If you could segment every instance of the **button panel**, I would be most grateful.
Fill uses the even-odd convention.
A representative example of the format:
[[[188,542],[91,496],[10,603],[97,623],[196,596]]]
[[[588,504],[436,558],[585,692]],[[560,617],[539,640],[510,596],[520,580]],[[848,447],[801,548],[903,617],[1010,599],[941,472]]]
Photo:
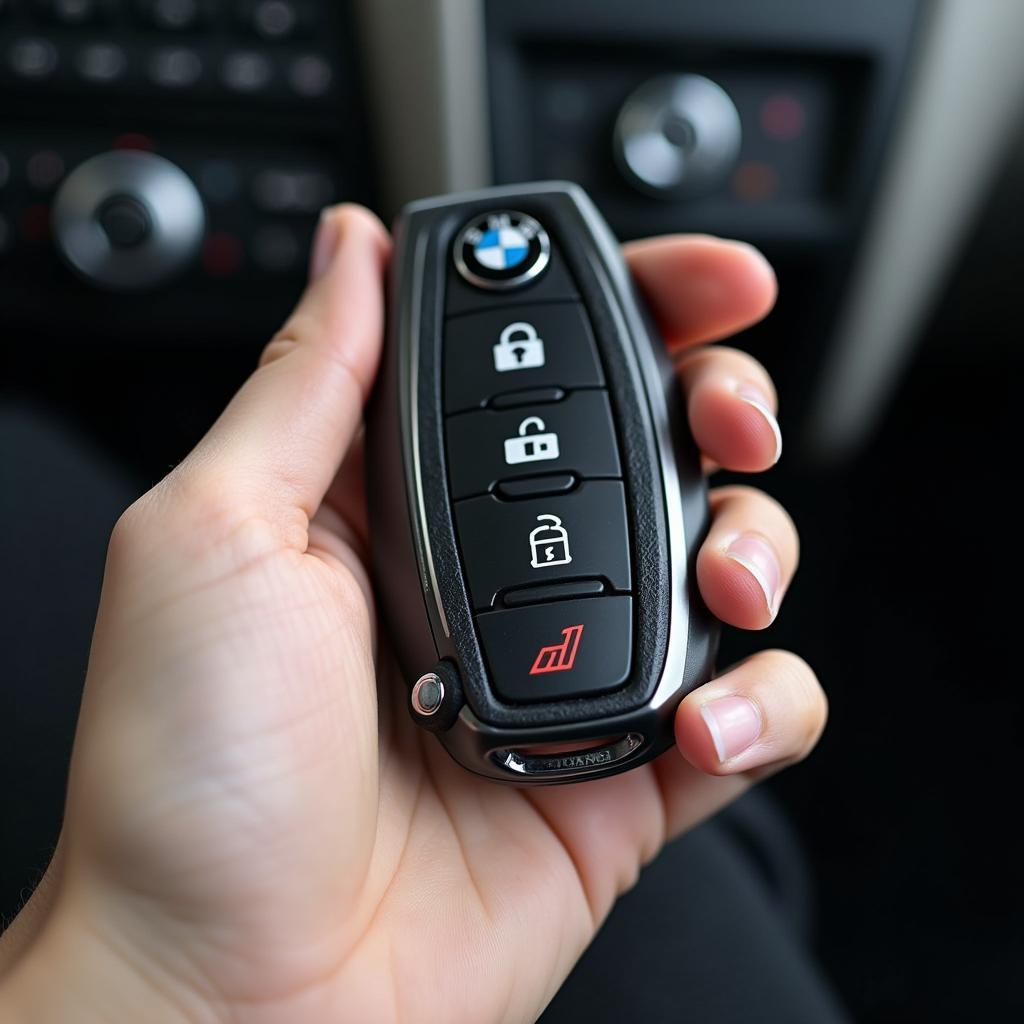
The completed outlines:
[[[512,702],[532,702],[554,700],[605,692],[619,688],[626,680],[630,670],[632,639],[632,597],[620,596],[557,602],[495,611],[479,615],[477,620],[495,691],[502,699]]]
[[[447,422],[450,486],[455,500],[489,492],[499,481],[550,473],[573,473],[582,478],[618,478],[621,474],[611,411],[606,393],[602,391],[577,391],[561,402],[523,407],[505,411],[483,410],[450,417]]]
[[[464,224],[453,245],[443,340],[443,397],[449,486],[464,573],[494,691],[500,699],[515,703],[548,701],[615,690],[627,683],[632,659],[633,613],[629,518],[613,408],[586,311],[556,244],[539,222],[522,213],[498,223],[508,211],[490,211]]]

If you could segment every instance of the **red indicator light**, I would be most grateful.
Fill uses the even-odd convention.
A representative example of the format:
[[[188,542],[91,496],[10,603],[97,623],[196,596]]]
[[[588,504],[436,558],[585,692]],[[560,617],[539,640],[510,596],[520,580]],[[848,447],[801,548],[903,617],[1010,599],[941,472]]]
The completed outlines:
[[[796,97],[786,94],[778,94],[767,99],[763,104],[760,111],[760,126],[765,135],[776,140],[787,141],[794,139],[802,134],[806,123],[806,111],[804,105]]]
[[[235,236],[222,232],[217,232],[210,235],[204,244],[202,252],[202,264],[207,273],[216,276],[224,276],[232,274],[239,268],[241,261],[241,245]]]
[[[757,161],[746,161],[737,166],[732,178],[733,190],[738,199],[747,202],[762,202],[774,198],[778,190],[778,174],[771,165]]]
[[[46,242],[50,236],[50,208],[44,204],[34,204],[25,210],[21,219],[21,228],[23,236],[28,242]]]
[[[562,629],[564,639],[561,643],[543,647],[539,650],[529,674],[536,675],[553,672],[570,671],[573,667],[584,627],[581,623]]]
[[[140,133],[123,133],[115,138],[113,145],[116,150],[133,150],[150,152],[154,150],[154,144],[151,138]]]

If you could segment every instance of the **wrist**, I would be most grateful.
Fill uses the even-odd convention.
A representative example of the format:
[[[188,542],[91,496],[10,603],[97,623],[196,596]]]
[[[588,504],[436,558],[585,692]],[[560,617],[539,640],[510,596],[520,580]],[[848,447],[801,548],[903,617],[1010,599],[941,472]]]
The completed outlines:
[[[130,949],[128,941],[116,938],[109,927],[91,925],[67,906],[55,906],[45,925],[0,980],[0,1014],[5,1024],[49,1024],[73,1020],[78,1024],[90,1024],[145,1021],[149,1024],[215,1024],[221,1019],[209,1002],[138,948]]]

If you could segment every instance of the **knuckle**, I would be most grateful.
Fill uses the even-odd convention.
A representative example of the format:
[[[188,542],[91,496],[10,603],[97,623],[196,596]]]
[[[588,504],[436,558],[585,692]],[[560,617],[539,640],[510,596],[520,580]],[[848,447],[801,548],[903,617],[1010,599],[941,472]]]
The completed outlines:
[[[262,368],[275,362],[294,350],[298,345],[297,339],[286,334],[282,328],[267,344],[263,349],[258,360],[258,368]]]
[[[264,354],[282,355],[299,347],[308,344],[317,333],[318,326],[314,318],[300,306],[291,314],[283,325],[277,330],[264,350]]]
[[[174,475],[175,492],[173,500],[176,516],[184,521],[189,530],[218,535],[228,526],[244,516],[244,509],[235,488],[226,475],[211,468],[193,470]]]
[[[147,493],[128,506],[117,519],[112,530],[109,545],[111,551],[115,552],[134,546],[139,536],[143,531],[146,523],[149,519],[149,494]]]

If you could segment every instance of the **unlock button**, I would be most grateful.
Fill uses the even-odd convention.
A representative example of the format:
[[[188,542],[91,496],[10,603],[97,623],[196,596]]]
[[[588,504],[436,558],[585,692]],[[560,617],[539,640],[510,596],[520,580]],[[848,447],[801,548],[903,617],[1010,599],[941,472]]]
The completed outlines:
[[[484,410],[451,416],[447,420],[448,461],[452,497],[458,499],[489,492],[498,482],[547,474],[574,474],[581,478],[615,478],[621,475],[611,411],[606,393],[599,390],[576,391],[563,401],[505,410]]]

